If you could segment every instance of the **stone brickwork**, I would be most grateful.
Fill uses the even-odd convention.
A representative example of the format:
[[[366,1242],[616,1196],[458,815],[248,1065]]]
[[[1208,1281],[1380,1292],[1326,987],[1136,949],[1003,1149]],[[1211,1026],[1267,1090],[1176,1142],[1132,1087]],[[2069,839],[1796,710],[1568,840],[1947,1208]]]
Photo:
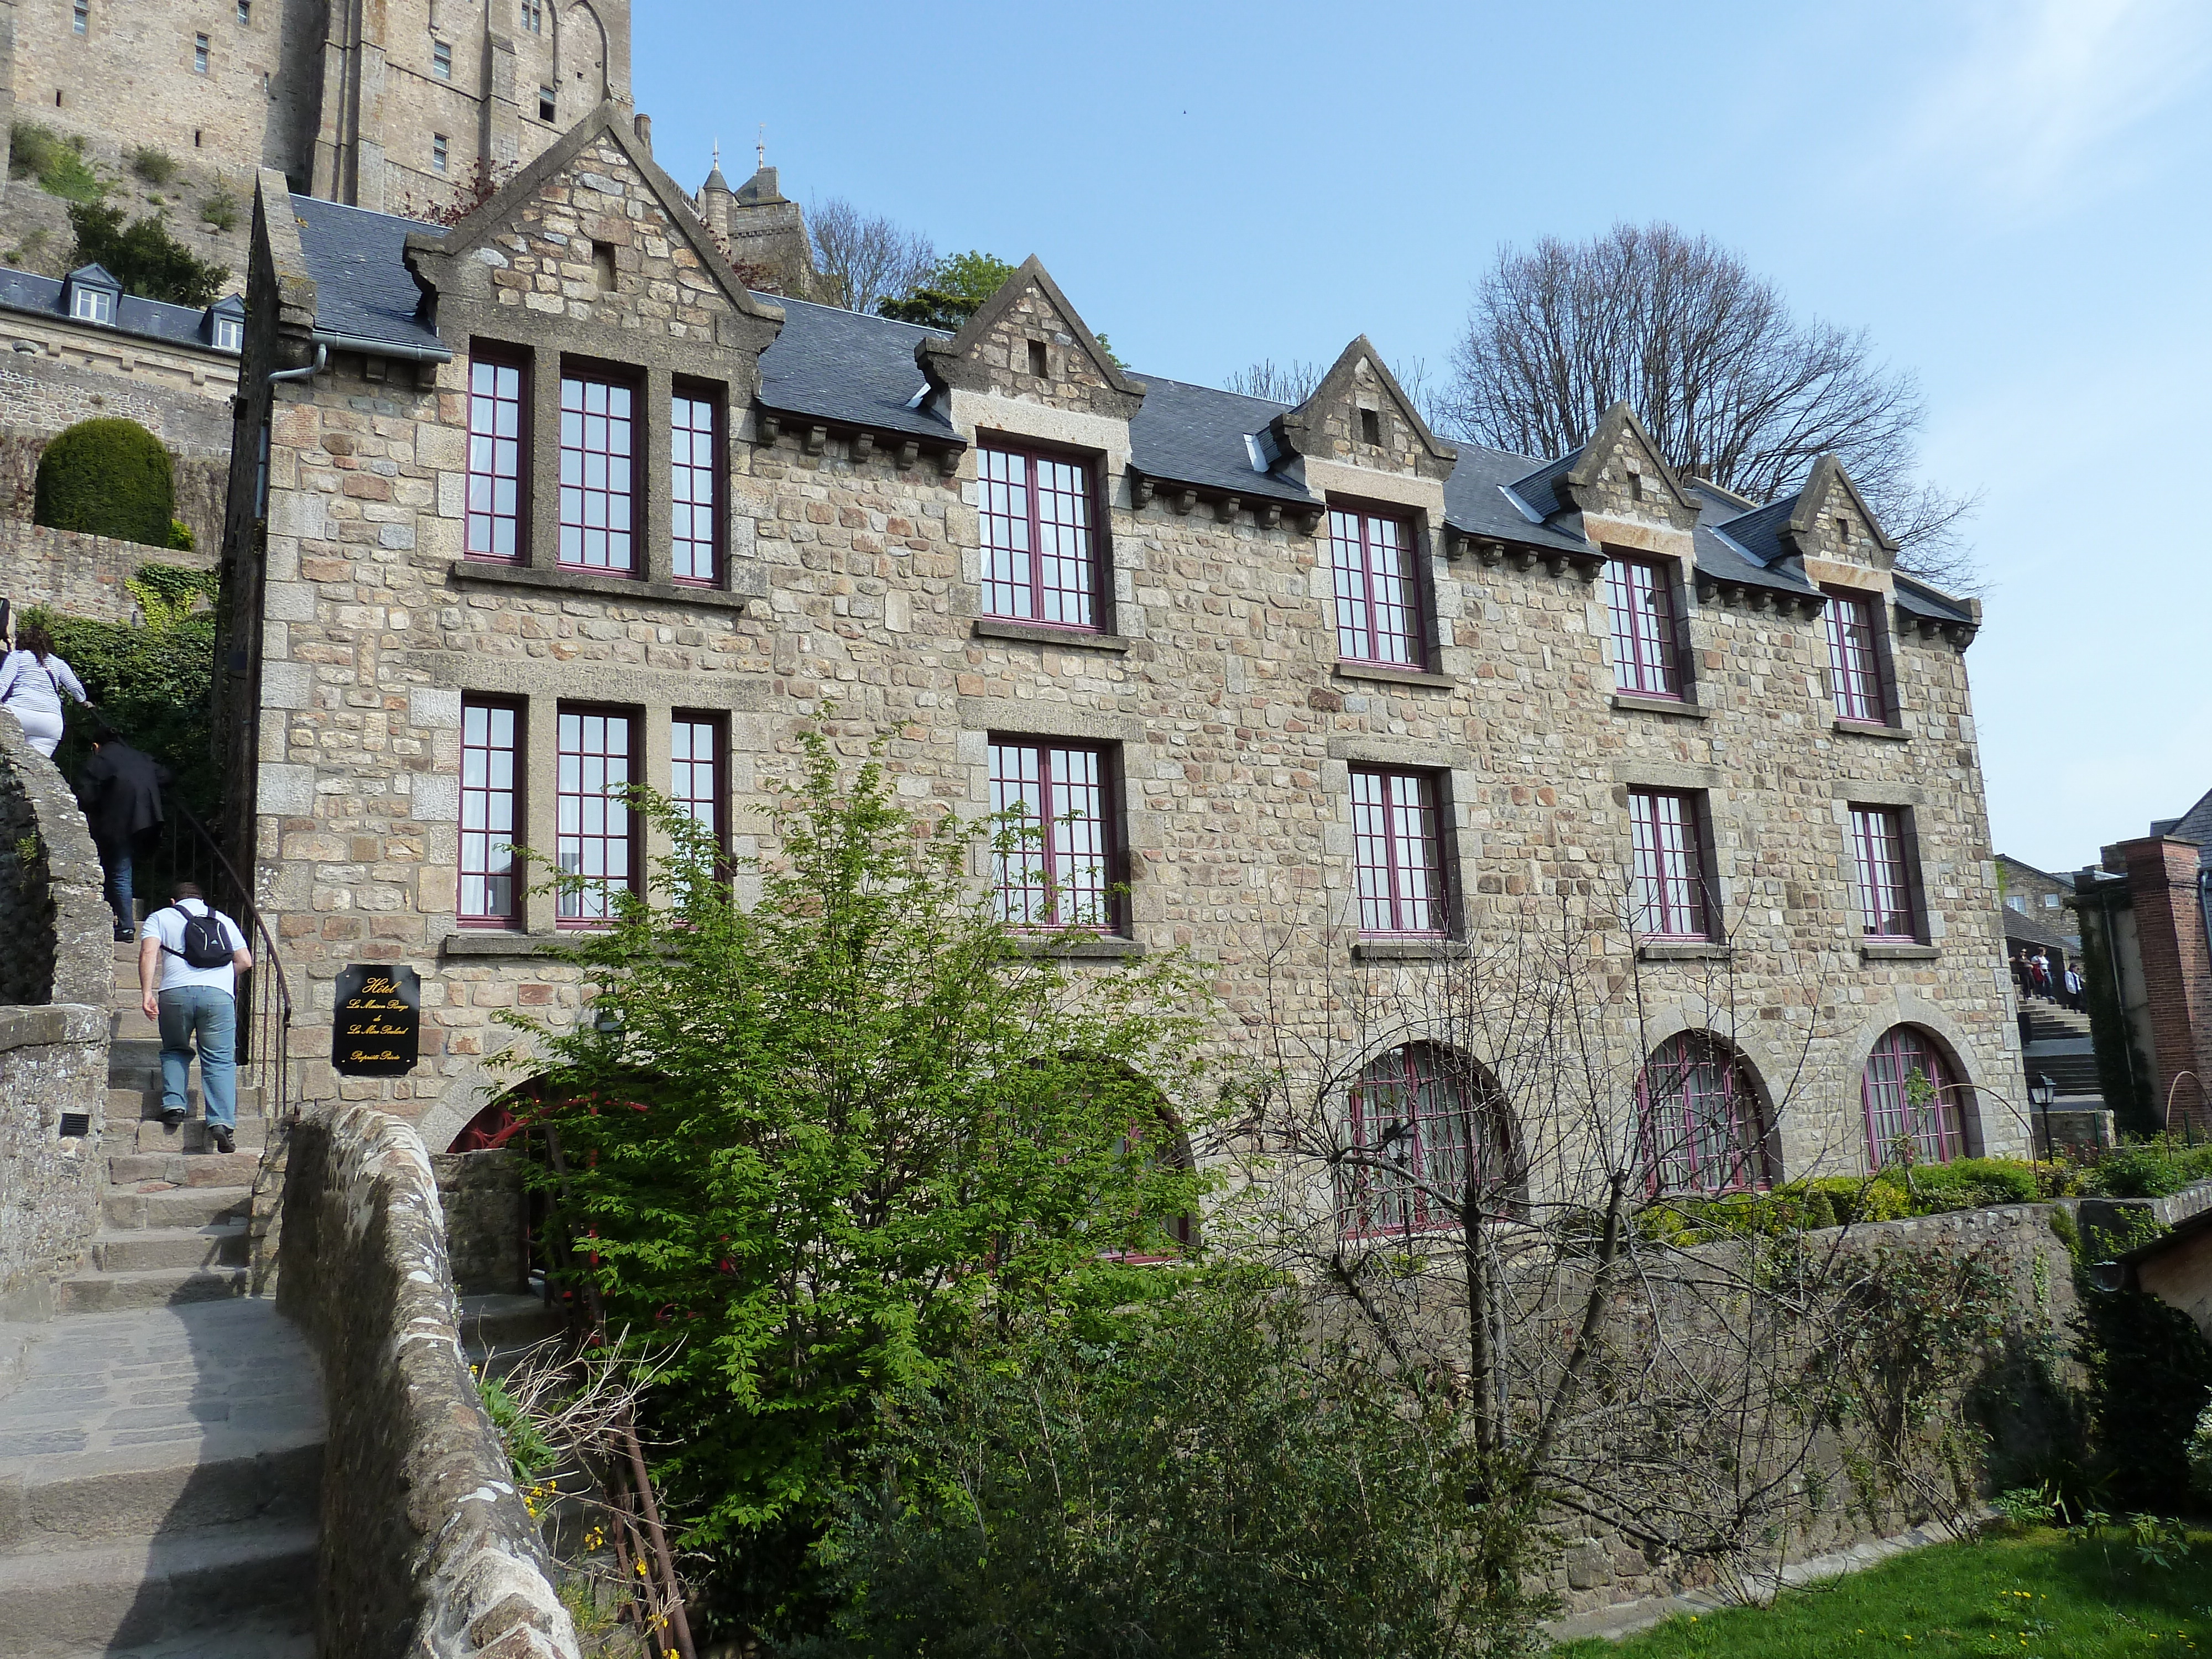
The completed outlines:
[[[0,953],[0,1318],[42,1318],[52,1312],[52,1282],[76,1264],[96,1229],[104,1167],[100,1128],[106,1096],[108,1045],[107,1006],[112,959],[100,866],[81,813],[53,764],[28,746],[12,717],[0,714],[0,939],[8,942]],[[85,1115],[82,1132],[64,1136],[64,1114]]]
[[[2025,1150],[2027,1131],[2008,1094],[2019,1073],[1965,661],[1957,640],[1908,625],[1874,542],[1825,544],[1838,570],[1884,598],[1899,723],[1873,734],[1837,726],[1818,609],[1688,579],[1692,507],[1632,422],[1611,421],[1566,481],[1594,540],[1676,563],[1695,696],[1672,710],[1616,698],[1603,585],[1568,560],[1476,556],[1425,539],[1417,573],[1437,649],[1419,673],[1338,661],[1328,538],[1316,515],[1138,486],[1127,433],[1144,388],[1091,354],[1074,310],[1033,264],[959,336],[919,352],[958,447],[773,418],[753,403],[780,312],[741,293],[677,193],[613,113],[556,147],[471,226],[411,244],[453,362],[373,381],[347,353],[313,382],[245,383],[274,402],[266,552],[233,514],[233,575],[252,629],[258,697],[228,721],[254,782],[254,821],[236,832],[287,953],[309,982],[301,1048],[322,1053],[336,975],[350,961],[407,961],[424,977],[423,1064],[404,1079],[338,1079],[309,1060],[307,1098],[383,1102],[442,1148],[484,1102],[502,1008],[578,1009],[583,988],[537,953],[558,936],[550,898],[530,898],[514,930],[463,928],[455,915],[463,699],[501,696],[522,712],[524,842],[556,841],[553,763],[562,702],[630,710],[644,778],[665,784],[674,710],[722,720],[738,852],[767,852],[755,807],[799,768],[799,733],[823,720],[848,750],[881,732],[908,799],[977,816],[990,811],[987,747],[995,732],[1098,743],[1117,763],[1130,878],[1128,933],[1101,952],[1188,949],[1222,998],[1216,1048],[1242,1053],[1255,1026],[1274,1026],[1291,1047],[1366,1042],[1348,1007],[1418,984],[1426,960],[1566,929],[1588,942],[1606,1066],[1632,1073],[1650,1045],[1687,1028],[1725,1029],[1770,1094],[1787,1176],[1858,1170],[1868,1157],[1859,1079],[1874,1042],[1899,1022],[1929,1030],[1980,1094],[1974,1133],[1990,1152]],[[975,443],[992,434],[1084,454],[1094,467],[1112,633],[1089,640],[982,619]],[[557,568],[557,375],[564,351],[621,366],[644,391],[639,579]],[[1458,939],[1380,949],[1357,938],[1348,774],[1359,763],[1425,768],[1441,781]],[[1688,954],[1638,948],[1623,921],[1632,787],[1705,792],[1725,940]],[[463,556],[467,357],[479,348],[534,365],[528,416],[538,452],[524,560],[497,566]],[[728,410],[726,574],[719,587],[678,587],[666,579],[665,447],[653,425],[673,376],[713,386]],[[1376,453],[1298,452],[1291,464],[1315,494],[1393,504],[1438,525],[1448,450],[1393,423]],[[1924,898],[1924,942],[1863,943],[1848,827],[1854,803],[1905,814]],[[314,292],[280,221],[258,258],[248,363],[300,364]],[[1283,430],[1322,432],[1368,397],[1404,421],[1364,346],[1331,372],[1340,387]],[[1854,511],[1846,483],[1805,512]],[[1030,374],[1030,341],[1045,344],[1048,385]],[[581,243],[612,249],[613,288]]]
[[[279,1309],[306,1328],[323,1367],[328,1435],[316,1587],[318,1651],[334,1655],[412,1654],[449,1659],[476,1654],[570,1659],[578,1652],[574,1626],[548,1580],[538,1536],[463,1354],[437,1183],[421,1140],[407,1124],[365,1107],[293,1127],[287,1146],[276,1291]]]
[[[8,598],[20,612],[37,606],[69,617],[118,623],[142,623],[144,614],[125,584],[149,563],[204,570],[216,569],[220,556],[214,551],[169,550],[39,526],[0,516],[0,597]],[[200,547],[211,549],[220,542],[206,540]]]
[[[525,1244],[526,1201],[522,1163],[517,1152],[501,1148],[461,1153],[435,1153],[431,1158],[446,1222],[446,1237],[454,1287],[461,1294],[520,1294],[528,1287]]]

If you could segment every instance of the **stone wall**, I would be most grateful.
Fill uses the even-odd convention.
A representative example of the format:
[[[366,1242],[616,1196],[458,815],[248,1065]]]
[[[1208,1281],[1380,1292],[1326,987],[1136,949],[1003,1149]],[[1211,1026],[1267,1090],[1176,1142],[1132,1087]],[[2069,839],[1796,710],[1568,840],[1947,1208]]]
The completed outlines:
[[[527,1266],[524,1252],[526,1200],[520,1154],[501,1147],[465,1153],[432,1153],[432,1161],[446,1221],[446,1237],[454,1286],[459,1294],[520,1293],[526,1289]]]
[[[280,1309],[306,1327],[322,1361],[329,1422],[318,1579],[318,1651],[331,1659],[373,1659],[403,1652],[452,1659],[475,1654],[570,1659],[578,1652],[573,1625],[548,1581],[537,1534],[463,1356],[437,1184],[421,1139],[404,1121],[359,1106],[292,1127],[286,1148],[276,1294]]]
[[[144,615],[125,584],[144,565],[154,563],[203,570],[215,570],[219,558],[214,541],[202,542],[200,550],[186,552],[35,526],[27,520],[0,516],[0,596],[9,599],[18,613],[39,606],[67,617],[114,623],[143,623]]]
[[[0,714],[0,1317],[42,1317],[52,1311],[48,1285],[53,1274],[74,1265],[97,1226],[103,1160],[100,1129],[106,1092],[112,949],[97,857],[73,798],[52,763],[28,746],[13,718]],[[81,1133],[63,1135],[64,1114],[84,1115]]]
[[[1809,1457],[1792,1478],[1790,1504],[1796,1522],[1747,1565],[1747,1577],[1770,1574],[1779,1565],[1864,1545],[1975,1507],[1990,1495],[1998,1461],[2027,1449],[2051,1426],[2015,1406],[2011,1421],[1994,1425],[1993,1454],[1982,1466],[1964,1468],[1966,1486],[1932,1447],[1915,1481],[1869,1480],[1865,1424],[1856,1413],[1821,1429]],[[2004,1285],[2006,1344],[2014,1354],[2066,1329],[2075,1304],[2072,1260],[2051,1229],[2051,1207],[2039,1205],[1955,1212],[1854,1228],[1846,1235],[1810,1235],[1809,1243],[1839,1238],[1851,1257],[1956,1259],[1968,1254],[1994,1269]],[[1568,1516],[1555,1521],[1565,1547],[1546,1585],[1561,1598],[1563,1620],[1571,1627],[1595,1612],[1714,1588],[1722,1582],[1715,1563],[1667,1559],[1624,1536]],[[1719,1314],[1692,1292],[1666,1314],[1679,1336]],[[1954,1396],[1934,1401],[1933,1413],[1960,1410],[1974,1418],[1973,1394],[1990,1376],[1988,1366],[1977,1366]],[[1651,1281],[1651,1292],[1664,1299],[1668,1291],[1663,1275]]]

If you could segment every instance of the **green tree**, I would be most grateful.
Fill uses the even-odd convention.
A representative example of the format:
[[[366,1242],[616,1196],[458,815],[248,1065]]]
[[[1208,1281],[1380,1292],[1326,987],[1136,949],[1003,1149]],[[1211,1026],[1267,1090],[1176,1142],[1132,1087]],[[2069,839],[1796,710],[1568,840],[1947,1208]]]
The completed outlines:
[[[115,277],[128,295],[185,306],[206,307],[218,297],[230,274],[223,264],[200,259],[171,234],[159,215],[148,215],[125,226],[121,209],[94,201],[73,204],[68,213],[75,234],[72,267],[97,263]]]
[[[513,1016],[552,1062],[530,1090],[544,1120],[557,1128],[571,1182],[564,1212],[588,1234],[592,1277],[612,1332],[647,1350],[676,1349],[653,1382],[648,1425],[668,1503],[709,1566],[710,1596],[748,1627],[775,1629],[808,1606],[811,1553],[868,1447],[880,1399],[935,1382],[977,1327],[1064,1300],[1101,1277],[1142,1273],[1115,1258],[1162,1249],[1164,1231],[1196,1207],[1200,1182],[1175,1149],[1174,1106],[1190,1119],[1200,982],[1175,957],[1071,969],[1012,934],[965,870],[982,826],[910,814],[875,760],[845,778],[824,740],[809,738],[805,786],[774,812],[781,855],[758,865],[758,902],[737,903],[725,854],[670,804],[641,792],[641,811],[673,844],[653,878],[662,908],[621,891],[613,925],[570,953],[597,992],[591,1015],[572,1031]],[[1020,826],[998,824],[997,845],[1012,851]],[[562,891],[592,894],[578,878],[558,877]],[[1147,1077],[1183,1092],[1173,1103]]]
[[[161,441],[137,422],[118,417],[102,417],[78,422],[56,436],[41,453],[35,477],[33,520],[35,524],[159,546],[169,545],[173,520],[173,465]]]
[[[878,314],[897,320],[955,331],[963,326],[1015,273],[1017,267],[990,254],[974,250],[941,258],[926,279],[902,298],[885,299],[878,306]]]
[[[1486,1472],[1452,1404],[1412,1374],[1385,1372],[1354,1347],[1315,1341],[1306,1297],[1245,1270],[1195,1277],[1171,1297],[1137,1307],[1103,1334],[1077,1322],[1036,1322],[965,1358],[943,1389],[901,1401],[882,1445],[881,1475],[856,1498],[827,1550],[842,1596],[834,1636],[797,1650],[807,1659],[921,1659],[921,1656],[1050,1654],[1073,1659],[1173,1653],[1294,1659],[1429,1659],[1521,1652],[1549,1603],[1517,1589],[1518,1567],[1534,1529],[1526,1507],[1468,1503]]]

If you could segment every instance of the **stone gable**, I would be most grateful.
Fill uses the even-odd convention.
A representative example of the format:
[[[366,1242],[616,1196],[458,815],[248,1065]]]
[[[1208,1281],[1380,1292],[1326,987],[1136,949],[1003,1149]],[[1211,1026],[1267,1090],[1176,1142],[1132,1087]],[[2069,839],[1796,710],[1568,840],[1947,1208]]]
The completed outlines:
[[[1287,446],[1303,456],[1389,473],[1440,480],[1449,477],[1456,452],[1437,439],[1364,336],[1352,341],[1306,401],[1279,418],[1275,425]]]
[[[1624,404],[1618,404],[1605,416],[1567,479],[1575,503],[1586,515],[1658,523],[1685,532],[1694,528],[1698,509],[1638,422]]]
[[[1125,420],[1134,414],[1142,399],[1142,387],[1125,376],[1036,259],[1030,258],[951,340],[926,338],[916,349],[917,361],[934,384],[1036,403],[1047,407]]]
[[[1830,455],[1815,463],[1790,519],[1791,538],[1800,554],[1808,561],[1849,567],[1865,573],[1887,573],[1893,566],[1896,550],[1839,462]]]

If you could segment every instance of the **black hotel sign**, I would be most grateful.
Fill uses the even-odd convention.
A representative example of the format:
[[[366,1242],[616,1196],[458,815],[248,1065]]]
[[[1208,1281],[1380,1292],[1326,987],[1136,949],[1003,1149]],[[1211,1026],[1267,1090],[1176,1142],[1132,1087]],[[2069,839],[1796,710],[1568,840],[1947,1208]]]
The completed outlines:
[[[411,968],[356,964],[343,970],[337,981],[331,1056],[335,1069],[342,1075],[378,1077],[406,1075],[416,1065],[419,1055],[421,991],[419,975]]]

